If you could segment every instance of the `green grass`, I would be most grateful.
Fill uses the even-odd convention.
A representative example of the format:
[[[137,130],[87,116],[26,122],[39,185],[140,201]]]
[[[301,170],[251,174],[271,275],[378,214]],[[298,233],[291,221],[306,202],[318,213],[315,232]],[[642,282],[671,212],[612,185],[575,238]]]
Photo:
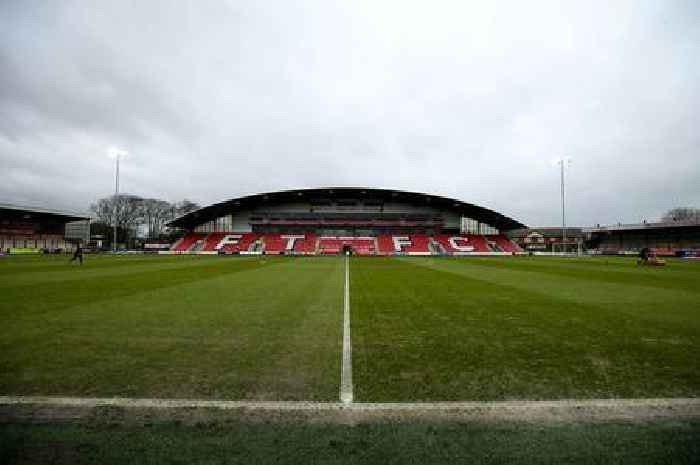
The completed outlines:
[[[351,296],[354,388],[357,401],[473,400],[699,396],[700,392],[700,263],[672,261],[664,268],[637,268],[633,259],[490,258],[375,258],[351,259]],[[124,396],[269,400],[337,400],[340,380],[344,263],[340,258],[148,256],[88,256],[84,266],[69,266],[67,257],[1,257],[0,269],[0,395]]]
[[[114,425],[0,424],[0,462],[6,464],[41,464],[45,463],[77,465],[90,463],[111,464],[166,463],[247,464],[254,463],[325,464],[389,464],[412,463],[451,464],[461,463],[500,464],[654,464],[696,464],[700,454],[700,423],[694,420],[646,423],[560,424],[541,425],[525,424],[468,424],[415,422],[407,423],[363,423],[355,426],[311,423],[287,423],[267,424],[245,423],[203,424],[192,426],[158,424],[134,426]]]
[[[354,261],[351,273],[355,398],[366,401],[529,399],[698,396],[700,389],[700,272],[699,264],[674,261],[664,268],[638,268],[633,259],[614,259],[488,258],[453,259],[387,258]]]
[[[0,393],[99,396],[197,397],[268,400],[334,400],[339,388],[343,271],[341,260],[259,258],[177,257],[88,257],[84,266],[69,266],[65,257],[12,258],[0,260]]]

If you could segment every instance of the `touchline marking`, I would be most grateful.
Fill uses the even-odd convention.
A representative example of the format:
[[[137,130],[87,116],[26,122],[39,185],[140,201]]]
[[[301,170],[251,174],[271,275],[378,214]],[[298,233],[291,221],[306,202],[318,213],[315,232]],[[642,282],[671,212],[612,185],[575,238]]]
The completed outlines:
[[[353,402],[352,363],[351,329],[350,322],[350,297],[349,290],[350,286],[349,277],[349,258],[347,254],[345,257],[345,279],[344,294],[343,339],[342,362],[340,396],[340,400],[345,404],[349,404]]]
[[[575,399],[530,401],[526,400],[504,401],[472,401],[363,403],[296,401],[248,401],[188,399],[129,398],[118,397],[104,398],[35,396],[0,396],[0,405],[19,405],[65,407],[86,407],[91,408],[107,406],[129,408],[212,408],[224,410],[240,409],[284,411],[325,410],[375,411],[455,411],[470,412],[499,411],[503,412],[593,409],[618,409],[623,416],[626,411],[642,408],[661,409],[682,409],[695,416],[700,416],[700,398],[650,398],[628,399]]]

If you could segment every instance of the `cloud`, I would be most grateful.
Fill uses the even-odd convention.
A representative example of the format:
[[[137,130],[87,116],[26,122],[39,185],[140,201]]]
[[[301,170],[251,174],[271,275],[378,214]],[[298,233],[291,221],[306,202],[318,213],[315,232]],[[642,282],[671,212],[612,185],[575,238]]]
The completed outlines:
[[[0,8],[0,199],[81,210],[112,190],[113,167],[105,151],[116,144],[132,154],[123,164],[123,191],[173,200],[188,197],[205,204],[248,193],[300,187],[355,185],[391,187],[449,195],[499,210],[531,225],[559,224],[559,177],[549,160],[563,154],[575,158],[568,175],[569,223],[582,225],[653,218],[674,205],[700,205],[700,135],[696,128],[700,115],[700,12],[693,2],[590,2],[575,4],[556,2],[342,2],[205,2],[3,2]]]

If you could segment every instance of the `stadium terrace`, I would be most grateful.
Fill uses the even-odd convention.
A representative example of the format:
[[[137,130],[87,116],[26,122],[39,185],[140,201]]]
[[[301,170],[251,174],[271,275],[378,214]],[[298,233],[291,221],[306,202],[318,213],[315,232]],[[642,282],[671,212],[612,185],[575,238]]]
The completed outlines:
[[[85,241],[89,240],[90,216],[78,213],[61,211],[44,208],[6,204],[0,204],[0,253],[25,254],[33,254],[41,251],[53,253],[73,250],[77,241]]]
[[[333,255],[344,254],[367,255],[471,255],[511,254],[523,250],[508,238],[505,232],[524,227],[522,223],[486,208],[446,197],[396,190],[345,187],[291,190],[246,196],[208,206],[171,221],[170,226],[183,228],[187,234],[170,248],[172,253],[302,255]]]

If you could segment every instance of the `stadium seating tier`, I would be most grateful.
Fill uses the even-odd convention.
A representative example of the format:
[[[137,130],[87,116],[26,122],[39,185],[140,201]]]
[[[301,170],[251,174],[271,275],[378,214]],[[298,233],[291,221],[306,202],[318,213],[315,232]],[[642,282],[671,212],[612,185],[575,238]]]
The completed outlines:
[[[195,245],[197,250],[208,252],[220,251],[226,253],[236,253],[249,251],[255,242],[260,240],[263,245],[262,249],[267,254],[281,254],[285,253],[333,255],[342,253],[346,247],[350,247],[355,255],[392,255],[397,253],[420,254],[444,253],[449,255],[473,252],[481,253],[497,251],[508,252],[521,252],[520,248],[505,235],[441,234],[434,235],[420,234],[380,234],[376,236],[320,236],[314,232],[296,233],[255,233],[213,232],[208,234],[198,233],[187,233],[171,250],[178,252],[192,251]]]

